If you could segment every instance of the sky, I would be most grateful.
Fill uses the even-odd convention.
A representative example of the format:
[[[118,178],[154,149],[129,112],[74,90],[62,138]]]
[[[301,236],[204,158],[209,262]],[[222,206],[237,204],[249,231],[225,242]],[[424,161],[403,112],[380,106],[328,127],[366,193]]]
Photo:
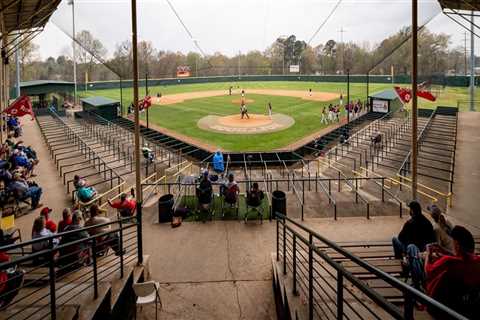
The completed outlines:
[[[329,39],[351,41],[361,44],[367,42],[373,45],[411,23],[411,0],[343,0],[333,12],[339,0],[138,0],[138,30],[139,40],[150,40],[157,49],[186,52],[199,50],[194,46],[194,39],[198,42],[202,50],[207,54],[218,52],[231,56],[238,53],[253,50],[264,50],[280,36],[295,34],[298,39],[307,41],[312,40],[310,44],[314,46],[325,42]],[[82,30],[88,30],[107,47],[108,56],[112,56],[116,45],[125,40],[131,39],[130,0],[75,0],[75,25],[77,33]],[[39,54],[41,58],[66,54],[71,55],[72,17],[72,7],[64,0],[52,17],[44,32],[34,40],[40,47]],[[443,14],[436,0],[419,0],[419,24],[429,21],[428,28],[435,33],[445,33],[452,36],[451,47],[464,46],[464,30]],[[168,3],[170,2],[189,31],[186,31]],[[312,38],[315,32],[323,23],[318,34]]]

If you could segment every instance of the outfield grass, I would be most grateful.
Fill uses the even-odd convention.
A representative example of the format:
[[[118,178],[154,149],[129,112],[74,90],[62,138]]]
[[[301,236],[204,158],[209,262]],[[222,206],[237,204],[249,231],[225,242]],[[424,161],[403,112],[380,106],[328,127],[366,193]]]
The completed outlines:
[[[282,148],[296,141],[325,127],[320,124],[320,115],[322,107],[331,103],[337,103],[338,99],[327,102],[309,101],[292,97],[272,96],[248,94],[248,89],[308,90],[310,88],[315,92],[323,92],[342,93],[346,99],[347,85],[342,83],[293,82],[283,81],[268,81],[270,82],[209,83],[160,86],[150,87],[148,92],[152,95],[159,93],[163,95],[188,92],[194,92],[212,90],[223,90],[227,93],[229,86],[240,87],[246,89],[248,99],[254,99],[253,103],[248,104],[249,113],[266,114],[266,106],[269,101],[273,104],[273,112],[287,114],[295,119],[295,124],[288,129],[272,133],[249,135],[233,135],[211,132],[200,129],[197,125],[198,120],[207,115],[225,115],[238,114],[239,110],[238,105],[232,103],[233,98],[238,100],[238,96],[224,96],[204,98],[189,100],[173,105],[152,107],[149,112],[150,122],[160,126],[203,141],[229,151],[268,151]],[[457,106],[457,100],[468,100],[468,88],[458,88],[448,87],[440,93],[436,102],[430,102],[423,99],[418,99],[420,108],[433,108],[439,105],[448,106]],[[351,100],[366,99],[366,84],[355,83],[350,85],[350,94]],[[120,90],[116,89],[88,91],[87,96],[103,96],[120,101]],[[123,104],[127,107],[131,102],[133,92],[132,88],[123,89]],[[392,84],[370,84],[370,93],[392,88]],[[141,97],[146,93],[142,87],[139,92]],[[464,104],[463,109],[469,109]]]

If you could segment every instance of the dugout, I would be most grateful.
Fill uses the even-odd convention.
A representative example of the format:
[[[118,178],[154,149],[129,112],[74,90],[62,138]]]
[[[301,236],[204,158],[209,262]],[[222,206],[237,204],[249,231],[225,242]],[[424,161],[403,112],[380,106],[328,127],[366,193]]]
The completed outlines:
[[[82,109],[83,111],[87,111],[94,112],[104,118],[108,120],[112,120],[118,117],[119,112],[120,108],[120,102],[115,100],[99,96],[94,96],[96,97],[92,97],[81,99]]]
[[[368,100],[371,112],[387,113],[398,110],[402,107],[402,103],[399,98],[394,89],[386,89],[388,90],[381,91],[373,94],[368,97]]]
[[[49,80],[36,80],[32,81],[20,82],[20,89],[21,95],[25,95],[30,97],[34,109],[40,109],[52,106],[59,110],[66,101],[73,101],[74,83],[72,82]],[[11,98],[15,96],[15,88],[12,88],[10,94]]]

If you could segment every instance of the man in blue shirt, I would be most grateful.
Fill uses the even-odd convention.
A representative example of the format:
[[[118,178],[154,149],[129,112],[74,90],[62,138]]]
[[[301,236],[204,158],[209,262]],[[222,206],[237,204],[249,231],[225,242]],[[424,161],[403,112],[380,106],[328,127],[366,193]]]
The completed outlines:
[[[213,157],[213,165],[214,171],[218,174],[223,173],[224,171],[224,161],[222,153],[218,150],[217,150]]]

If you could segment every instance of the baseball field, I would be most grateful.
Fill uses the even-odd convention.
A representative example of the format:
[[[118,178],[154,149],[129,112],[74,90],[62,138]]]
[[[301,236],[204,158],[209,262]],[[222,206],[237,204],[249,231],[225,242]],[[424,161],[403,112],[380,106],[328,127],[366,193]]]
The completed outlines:
[[[320,134],[337,123],[320,123],[322,107],[339,103],[339,98],[342,93],[345,103],[347,88],[346,83],[329,83],[272,81],[270,82],[255,82],[186,84],[149,87],[149,95],[154,96],[161,94],[161,99],[154,98],[154,104],[149,110],[149,123],[150,127],[196,144],[211,150],[219,148],[225,151],[264,151],[292,149],[302,142]],[[468,88],[456,88],[448,87],[439,93],[434,103],[419,99],[419,108],[432,108],[439,105],[456,106],[458,100],[468,100]],[[244,128],[257,126],[248,119],[240,119],[241,89],[245,90],[245,100],[249,115],[265,122],[265,131]],[[352,83],[350,87],[350,99],[355,101],[359,99],[366,100],[366,84]],[[102,96],[120,101],[120,89],[115,89],[89,91],[86,96]],[[122,94],[124,109],[131,103],[133,94],[132,88],[124,89]],[[370,84],[370,93],[392,88],[392,84]],[[280,117],[287,119],[288,125],[282,127],[274,121]],[[273,117],[272,124],[268,120],[268,102],[272,105]],[[232,133],[229,125],[242,128],[238,132]],[[211,130],[203,125],[209,121],[218,121],[211,125]],[[145,88],[140,89],[140,97],[145,96]],[[345,111],[341,109],[341,119],[346,117]],[[140,118],[145,122],[145,115],[143,111]],[[229,95],[229,87],[233,87],[232,96]],[[311,95],[308,89],[312,89]]]

